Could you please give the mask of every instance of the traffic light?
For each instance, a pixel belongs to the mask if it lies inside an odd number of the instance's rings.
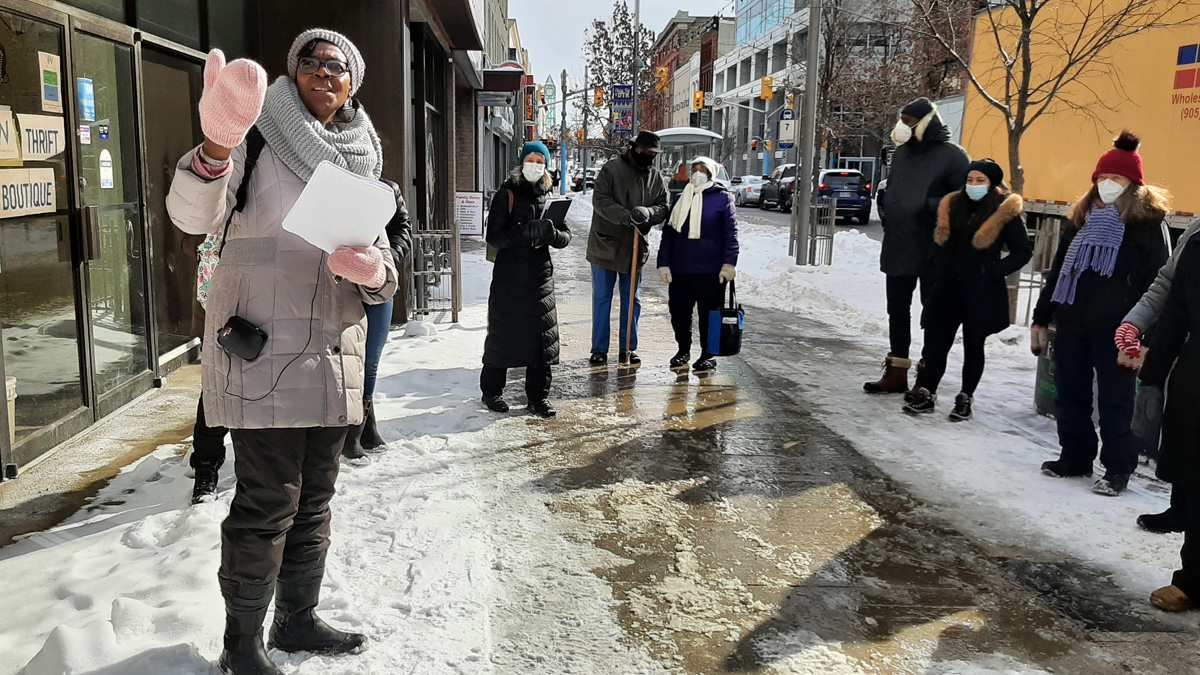
[[[794,109],[794,103],[795,93],[788,93],[786,99],[786,107],[789,109]]]
[[[693,91],[693,109],[699,110],[704,108],[704,91]]]
[[[756,140],[752,140],[750,144],[751,151],[757,151],[758,147],[758,141]]]
[[[765,150],[768,152],[772,151],[772,141],[768,140],[764,140]]]
[[[597,88],[594,90],[593,103],[593,107],[602,107],[604,104],[604,90],[601,88]]]
[[[773,93],[773,78],[769,76],[761,77],[761,91],[760,98],[764,100],[770,100],[774,98]]]
[[[545,104],[545,100],[544,85],[538,85],[538,96],[539,104],[543,105]]]
[[[670,91],[670,68],[665,66],[656,68],[656,73],[658,80],[656,86],[656,90],[662,92]]]

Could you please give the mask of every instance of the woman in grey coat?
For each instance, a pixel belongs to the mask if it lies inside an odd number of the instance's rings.
[[[1115,339],[1118,350],[1130,358],[1118,362],[1131,366],[1139,362],[1143,351],[1141,336],[1152,333],[1162,314],[1175,278],[1176,267],[1180,256],[1187,244],[1200,229],[1200,218],[1186,229],[1177,242],[1172,256],[1161,269],[1154,282],[1135,307],[1130,311],[1117,331]],[[1157,533],[1183,532],[1185,524],[1185,496],[1180,488],[1173,483],[1169,508],[1161,513],[1140,515],[1137,519],[1137,524],[1147,531]],[[1161,415],[1145,420],[1147,428],[1139,429],[1143,444],[1158,450],[1161,422]],[[1139,390],[1139,403],[1144,394]]]
[[[329,30],[310,30],[297,37],[288,55],[288,74],[267,87],[265,73],[253,62],[237,61],[226,66],[219,51],[210,55],[199,109],[206,142],[180,159],[167,204],[172,220],[183,231],[196,234],[226,231],[224,247],[210,286],[203,346],[203,403],[208,423],[231,428],[238,485],[223,529],[219,580],[226,607],[226,627],[219,667],[228,675],[280,675],[262,643],[262,627],[273,593],[275,610],[269,645],[285,652],[348,653],[363,648],[365,637],[331,628],[315,615],[330,537],[330,508],[347,426],[362,423],[366,323],[363,303],[380,304],[393,297],[398,276],[384,236],[368,247],[341,247],[329,255],[281,226],[320,161],[330,161],[366,178],[379,179],[382,167],[381,144],[368,116],[354,98],[365,71],[360,53],[347,38]],[[240,322],[240,333],[266,333],[260,352],[221,348],[219,338]],[[265,142],[257,159],[249,159],[244,139],[253,124]],[[234,210],[239,188],[249,172],[241,210]]]

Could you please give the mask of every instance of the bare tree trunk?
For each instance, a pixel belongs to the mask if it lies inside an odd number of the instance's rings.
[[[1020,146],[1022,134],[1019,130],[1014,129],[1010,119],[1008,132],[1009,178],[1012,191],[1018,194],[1023,194],[1024,186],[1024,171],[1020,159]]]

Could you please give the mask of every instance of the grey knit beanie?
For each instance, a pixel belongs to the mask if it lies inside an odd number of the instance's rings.
[[[300,49],[313,40],[319,40],[331,43],[339,48],[346,56],[349,69],[351,76],[350,95],[354,97],[361,86],[365,72],[365,65],[361,53],[347,37],[339,33],[325,29],[310,29],[297,36],[288,53],[287,69],[290,78],[294,79],[297,74]]]

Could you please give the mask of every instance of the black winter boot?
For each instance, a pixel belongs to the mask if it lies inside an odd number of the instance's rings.
[[[510,411],[510,406],[501,395],[485,395],[481,398],[487,408],[493,412],[502,413],[506,413]]]
[[[361,444],[362,424],[348,426],[341,455],[350,464],[356,466],[364,466],[370,463],[370,457],[366,455]]]
[[[669,367],[672,369],[686,369],[691,358],[689,349],[680,349],[674,357],[669,362]]]
[[[935,412],[937,398],[936,394],[932,393],[927,389],[922,386],[917,392],[910,403],[902,407],[903,412],[913,415],[927,414]]]
[[[269,646],[285,652],[309,652],[328,655],[356,653],[364,648],[367,638],[362,634],[340,631],[330,626],[317,616],[314,611],[318,603],[323,575],[323,568],[295,578],[286,580],[281,578],[277,585],[275,601],[275,614],[270,633]]]
[[[973,414],[973,397],[965,393],[961,393],[956,396],[954,407],[952,411],[949,415],[951,421],[959,422],[969,420]]]
[[[222,462],[195,461],[193,467],[195,474],[193,491],[191,501],[193,505],[205,502],[210,502],[214,500],[219,478],[219,472]]]
[[[377,430],[373,401],[371,398],[364,398],[363,403],[365,416],[361,436],[361,445],[364,451],[369,453],[374,452],[383,452],[386,448],[386,443]]]
[[[556,416],[556,411],[548,399],[542,399],[542,400],[529,403],[529,410],[538,416],[544,418],[551,418]]]
[[[218,665],[223,675],[283,675],[268,656],[262,640],[262,627],[270,602],[274,583],[244,583],[220,577],[219,582],[225,601],[227,618],[224,639],[224,648],[218,660]]]

